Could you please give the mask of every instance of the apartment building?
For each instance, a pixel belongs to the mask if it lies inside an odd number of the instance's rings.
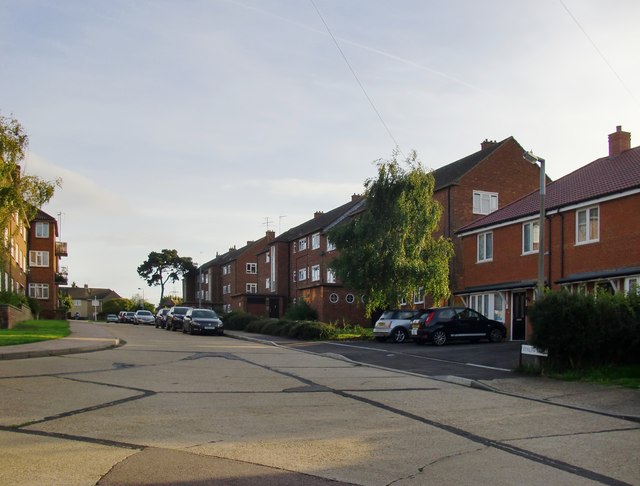
[[[28,233],[28,293],[29,297],[37,300],[40,308],[40,317],[45,318],[65,318],[64,310],[59,311],[58,287],[67,284],[67,268],[60,265],[60,258],[68,256],[66,243],[57,241],[58,233],[58,225],[56,219],[39,209],[31,223]]]
[[[10,217],[8,227],[5,227],[3,233],[3,248],[0,263],[1,267],[0,284],[0,290],[4,291],[8,291],[24,295],[27,283],[27,275],[28,271],[27,258],[28,226],[27,222],[20,219],[16,213]]]
[[[544,274],[546,286],[555,289],[565,288],[575,292],[589,292],[599,289],[615,292],[636,289],[640,281],[640,246],[637,241],[640,230],[640,147],[631,148],[631,135],[619,126],[609,137],[609,154],[590,163],[547,185],[545,201]],[[539,190],[535,191],[459,229],[457,234],[461,241],[463,270],[460,280],[463,284],[456,289],[456,297],[486,315],[504,320],[512,340],[525,340],[530,332],[526,309],[533,299],[537,280],[537,267],[539,247]]]

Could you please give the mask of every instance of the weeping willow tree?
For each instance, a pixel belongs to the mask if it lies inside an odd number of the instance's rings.
[[[335,244],[340,254],[329,264],[343,284],[366,295],[365,311],[368,317],[377,309],[398,306],[403,299],[407,301],[420,288],[437,302],[449,297],[449,261],[453,254],[453,245],[449,239],[442,237],[434,238],[433,233],[437,230],[442,211],[440,204],[433,197],[435,181],[432,172],[425,170],[414,151],[402,163],[398,161],[396,151],[390,160],[378,161],[378,176],[365,181],[365,211],[331,230],[327,236]]]
[[[28,137],[20,123],[13,118],[7,118],[0,115],[0,240],[2,244],[0,250],[0,270],[11,272],[11,267],[9,259],[11,241],[29,221],[34,218],[39,208],[52,198],[55,190],[61,183],[60,178],[53,181],[46,181],[36,176],[22,174],[20,164],[25,157],[28,145]],[[0,290],[6,290],[5,278],[0,278]]]

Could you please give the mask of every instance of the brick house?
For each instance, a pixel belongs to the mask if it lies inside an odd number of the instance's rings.
[[[441,205],[443,209],[439,231],[435,236],[443,235],[452,239],[455,253],[450,265],[450,286],[453,293],[464,286],[464,260],[460,258],[462,248],[460,239],[454,234],[456,230],[487,214],[491,213],[529,193],[539,186],[539,170],[534,166],[523,159],[524,149],[512,136],[500,142],[484,140],[481,144],[481,150],[433,171],[435,180],[434,197]],[[415,305],[424,305],[421,301]]]
[[[58,318],[65,318],[64,309],[60,314],[59,307],[58,290],[60,285],[67,285],[67,268],[60,266],[60,258],[67,255],[67,243],[56,241],[58,234],[58,227],[56,219],[39,209],[37,214],[30,223],[28,246],[28,260],[29,264],[28,283],[28,293],[29,297],[37,300],[40,306],[40,316],[45,319]]]
[[[572,291],[592,291],[597,287],[612,291],[627,291],[640,283],[640,246],[637,241],[640,229],[640,147],[631,148],[630,134],[619,127],[609,137],[609,154],[547,185],[545,198],[544,265],[546,285],[554,289],[566,288]],[[526,317],[526,306],[532,299],[537,280],[539,199],[539,190],[535,191],[478,220],[460,228],[457,233],[461,240],[464,273],[461,280],[464,284],[456,290],[456,297],[487,315],[504,321],[512,340],[526,340],[530,330]]]
[[[0,261],[0,290],[7,291],[24,295],[27,283],[27,274],[28,270],[27,259],[28,225],[25,221],[21,221],[15,213],[9,220],[9,226],[4,228],[2,236],[2,258]]]
[[[75,316],[76,314],[83,318],[93,319],[95,315],[102,313],[102,306],[104,302],[115,299],[121,298],[121,296],[113,290],[104,288],[90,288],[86,283],[83,287],[79,287],[74,284],[70,287],[61,287],[60,290],[63,295],[68,295],[72,300],[72,307],[69,312],[69,317]]]

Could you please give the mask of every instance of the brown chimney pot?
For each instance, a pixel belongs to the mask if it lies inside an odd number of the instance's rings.
[[[631,148],[631,136],[630,132],[623,132],[621,126],[617,126],[616,131],[608,136],[609,146],[609,157],[620,155],[619,154]]]

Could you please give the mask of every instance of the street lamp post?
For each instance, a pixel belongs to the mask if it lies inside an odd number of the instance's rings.
[[[535,296],[536,301],[537,300],[543,297],[544,291],[544,282],[545,278],[544,273],[544,256],[545,214],[545,202],[546,186],[545,163],[545,159],[534,155],[532,151],[523,153],[523,158],[533,164],[540,163],[540,179],[539,198],[540,202],[539,219],[539,237],[538,260],[538,269],[537,284]]]
[[[142,306],[143,310],[145,308],[145,304],[144,289],[142,288],[138,288],[138,290],[141,290],[142,294]]]

